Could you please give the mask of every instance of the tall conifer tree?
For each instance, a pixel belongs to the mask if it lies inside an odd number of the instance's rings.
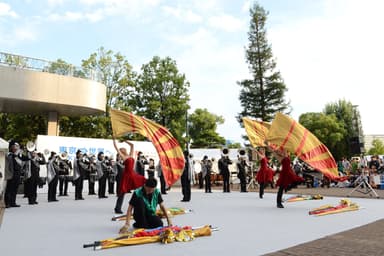
[[[249,43],[246,49],[246,60],[249,65],[249,69],[252,76],[252,79],[245,79],[237,83],[241,87],[239,99],[242,107],[242,110],[237,117],[238,121],[242,126],[242,117],[246,116],[267,121],[271,121],[277,112],[287,113],[290,109],[289,102],[286,101],[284,96],[287,89],[279,71],[275,71],[276,63],[273,57],[271,46],[268,44],[267,37],[266,22],[268,13],[259,5],[256,2],[250,10],[250,30],[248,33]]]

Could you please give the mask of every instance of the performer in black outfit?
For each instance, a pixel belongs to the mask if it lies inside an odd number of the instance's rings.
[[[5,195],[5,200],[6,208],[13,207],[20,207],[20,205],[16,204],[16,197],[18,188],[20,183],[21,171],[24,165],[24,161],[28,161],[30,159],[26,156],[22,155],[19,144],[12,139],[9,143],[9,152],[6,158],[5,175],[5,180],[7,180]]]
[[[181,201],[183,202],[187,202],[191,200],[191,185],[192,175],[190,165],[189,157],[189,153],[186,149],[184,152],[185,163],[183,172],[181,176],[181,182],[183,198]]]
[[[135,164],[135,171],[139,174],[143,176],[145,176],[145,165],[149,163],[148,162],[146,158],[144,156],[142,152],[138,152],[137,158]]]
[[[82,157],[83,157],[81,150],[77,150],[76,154],[76,158],[74,159],[73,170],[73,178],[75,186],[75,200],[84,200],[83,196],[82,195],[83,186],[83,182],[85,174],[85,169],[86,171],[87,166],[83,161]]]
[[[130,227],[130,222],[132,214],[135,221],[136,222],[132,225],[136,228],[155,228],[163,226],[163,223],[160,217],[156,215],[156,209],[158,204],[163,213],[167,220],[168,226],[172,226],[171,218],[168,216],[167,211],[163,203],[163,200],[160,191],[156,187],[158,182],[153,178],[149,178],[145,183],[143,187],[136,189],[132,195],[127,212],[126,222],[124,226],[120,229],[120,233],[125,233]]]
[[[59,196],[68,196],[68,184],[69,180],[68,179],[71,168],[72,170],[72,165],[70,161],[67,158],[67,152],[62,152],[59,156],[60,160],[59,161]]]
[[[228,154],[228,149],[224,148],[223,151],[222,157],[219,159],[218,163],[218,167],[220,174],[223,178],[223,192],[230,192],[230,185],[229,183],[230,173],[228,165],[232,164],[232,162],[229,158],[227,154]]]
[[[58,181],[58,171],[59,169],[57,156],[55,152],[51,152],[51,155],[48,160],[47,167],[47,171],[48,191],[48,202],[54,202],[58,201],[56,198],[57,189]]]
[[[166,189],[166,184],[164,176],[162,172],[162,169],[160,161],[156,166],[156,168],[157,174],[160,180],[160,188],[161,194],[167,194]]]
[[[238,156],[238,160],[237,165],[238,173],[237,175],[240,180],[240,192],[247,192],[246,187],[246,167],[248,167],[246,160],[244,156]]]
[[[202,161],[201,164],[202,171],[201,172],[203,179],[204,177],[205,183],[205,193],[212,193],[211,188],[211,178],[212,162],[209,158],[208,160],[208,156],[204,156]]]
[[[33,151],[31,152],[30,169],[30,176],[26,181],[26,187],[27,191],[26,192],[28,199],[28,203],[31,205],[38,204],[37,199],[37,188],[40,184],[40,165],[46,164],[46,161],[43,155],[43,154]]]
[[[117,199],[114,211],[115,211],[116,214],[122,214],[122,206],[124,199],[124,197],[125,193],[120,193],[119,188],[120,190],[122,176],[125,168],[124,163],[119,153],[116,156],[116,161],[114,165],[114,167],[116,174],[117,190],[116,195],[117,193]]]
[[[99,186],[98,189],[98,196],[100,199],[105,198],[107,198],[106,194],[105,196],[106,190],[106,185],[108,172],[107,174],[107,168],[106,164],[104,160],[104,154],[103,152],[99,152],[97,156],[96,167],[98,175],[98,182]]]

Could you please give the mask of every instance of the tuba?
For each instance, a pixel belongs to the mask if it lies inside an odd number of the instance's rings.
[[[30,152],[32,152],[36,150],[36,144],[34,142],[30,141],[28,141],[26,145],[26,149]]]
[[[243,148],[242,148],[238,150],[239,158],[243,160],[246,160],[247,158],[247,153],[245,149]]]
[[[223,148],[222,151],[222,155],[226,157],[230,156],[229,155],[229,149],[227,148]]]
[[[68,156],[68,153],[66,152],[62,152],[59,154],[59,158],[62,160],[67,160]]]

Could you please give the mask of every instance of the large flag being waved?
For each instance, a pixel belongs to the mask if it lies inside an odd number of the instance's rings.
[[[150,120],[134,115],[134,114],[112,109],[110,112],[111,116],[112,129],[115,136],[121,136],[131,132],[134,133],[138,133],[149,139],[153,144],[159,156],[165,181],[170,186],[179,179],[183,171],[184,165],[184,158],[182,150],[178,142],[166,128]]]
[[[326,146],[319,141],[314,135],[299,123],[287,116],[281,113],[277,113],[270,128],[267,138],[268,142],[274,144],[281,149],[285,149],[298,156],[302,160],[314,168],[322,172],[326,176],[332,180],[340,180],[338,174],[336,162]]]
[[[251,143],[253,147],[264,146],[266,146],[265,143],[266,138],[269,131],[270,125],[271,127],[270,123],[265,122],[261,121],[253,120],[249,118],[245,117],[243,117],[243,122],[246,132]]]

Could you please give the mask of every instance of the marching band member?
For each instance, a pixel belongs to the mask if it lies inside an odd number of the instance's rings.
[[[68,196],[68,184],[69,180],[68,179],[70,171],[71,169],[72,171],[72,166],[71,162],[67,159],[67,152],[62,152],[59,156],[59,172],[58,170],[59,176],[59,196]]]
[[[58,159],[55,152],[51,152],[51,154],[48,160],[47,167],[47,171],[48,191],[48,202],[54,202],[58,201],[56,198],[57,189],[58,181],[58,172],[59,168],[58,163]]]
[[[202,177],[204,178],[205,182],[205,193],[212,193],[211,188],[211,177],[212,165],[212,161],[205,155],[202,160],[201,163],[201,169]]]
[[[181,176],[181,181],[183,200],[182,198],[181,202],[189,202],[191,199],[191,184],[193,172],[192,172],[190,159],[188,150],[185,150],[184,153],[185,163],[183,172]]]
[[[114,165],[115,165],[113,159],[108,157],[109,156],[105,156],[104,161],[107,167],[107,173],[108,189],[108,193],[110,194],[114,194],[114,185],[116,180],[117,170],[115,170]]]
[[[124,193],[119,193],[119,189],[121,185],[121,182],[124,169],[124,163],[119,153],[116,156],[116,160],[114,165],[115,173],[116,171],[116,176],[117,190],[116,188],[117,199],[114,211],[115,211],[116,214],[121,214],[123,213],[121,209],[124,198]]]
[[[245,156],[240,156],[239,154],[238,159],[238,161],[236,165],[238,170],[238,175],[237,175],[240,180],[240,192],[247,192],[246,187],[246,167],[248,167],[248,165],[246,161]]]
[[[103,152],[99,152],[97,156],[96,165],[97,172],[98,174],[98,185],[99,183],[98,192],[98,196],[100,199],[108,197],[105,195],[106,191],[106,185],[108,172],[107,174],[107,166],[104,160],[104,154]]]
[[[16,197],[18,188],[20,183],[21,171],[24,165],[24,161],[28,161],[30,159],[26,156],[22,155],[19,144],[12,139],[9,143],[9,152],[6,158],[5,179],[8,182],[6,183],[5,200],[6,208],[13,207],[20,207],[20,205],[16,204]]]
[[[44,154],[39,153],[34,150],[34,151],[31,152],[30,169],[30,176],[26,181],[27,185],[27,189],[26,193],[28,198],[28,203],[31,205],[38,204],[37,199],[37,187],[39,186],[40,182],[40,165],[46,164],[46,161],[43,155]]]
[[[85,174],[85,171],[87,167],[85,163],[82,160],[82,152],[79,150],[77,150],[75,160],[74,158],[73,165],[73,178],[75,186],[75,200],[84,200],[83,196],[82,195],[83,186],[83,182]]]
[[[222,155],[218,162],[218,166],[220,174],[223,178],[223,192],[225,192],[229,193],[230,191],[230,185],[229,181],[230,175],[229,167],[228,166],[233,162],[229,159],[228,152],[229,154],[228,149],[224,148],[223,151]]]

